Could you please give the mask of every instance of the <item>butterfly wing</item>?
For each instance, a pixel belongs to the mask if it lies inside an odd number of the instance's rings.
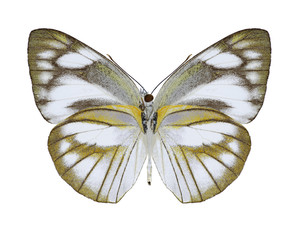
[[[91,199],[101,202],[118,202],[123,196],[134,184],[139,174],[147,154],[144,142],[144,134],[141,119],[141,111],[137,108],[140,104],[140,94],[137,88],[124,71],[107,58],[76,39],[64,33],[49,29],[39,29],[31,32],[28,47],[28,60],[36,104],[44,118],[51,123],[59,123],[52,131],[49,137],[48,148],[57,170],[61,177],[78,192]]]
[[[154,107],[154,112],[166,105],[188,105],[209,107],[217,110],[231,117],[241,123],[247,123],[253,120],[259,111],[263,103],[266,90],[266,85],[269,72],[271,48],[269,36],[267,31],[259,29],[249,29],[237,32],[223,39],[195,56],[187,62],[175,72],[170,77],[161,88],[155,100]]]
[[[181,105],[179,106],[167,106],[158,110],[157,115],[157,122],[156,129],[153,136],[153,159],[160,175],[167,188],[172,191],[177,198],[183,203],[203,201],[214,196],[222,191],[237,178],[243,167],[250,150],[250,138],[248,133],[244,127],[226,115],[214,109],[202,107]]]
[[[111,106],[99,107],[82,110],[71,116],[54,128],[49,136],[48,147],[56,168],[60,176],[79,193],[98,202],[109,202],[114,203],[119,201],[123,196],[134,184],[140,172],[146,157],[146,147],[144,143],[144,132],[142,131],[141,112],[138,108],[131,106],[126,106],[115,105]]]
[[[198,54],[178,68],[168,79],[161,88],[155,100],[154,109],[156,119],[154,119],[153,149],[152,153],[155,164],[162,179],[165,184],[181,202],[199,202],[207,199],[221,192],[239,176],[250,150],[250,136],[244,127],[237,122],[248,123],[256,117],[263,103],[266,90],[266,85],[269,72],[271,48],[269,36],[266,31],[259,29],[250,29],[237,32],[225,38]]]
[[[58,123],[75,113],[81,110],[89,107],[118,104],[123,105],[139,106],[140,97],[139,90],[126,74],[111,61],[99,53],[95,51],[83,43],[64,33],[55,30],[47,29],[38,29],[31,32],[28,45],[28,59],[33,88],[34,95],[37,106],[45,119],[52,123]]]

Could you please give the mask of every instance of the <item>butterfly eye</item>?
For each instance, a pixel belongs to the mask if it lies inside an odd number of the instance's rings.
[[[147,94],[144,96],[144,100],[145,102],[149,102],[153,101],[154,98],[153,95],[149,94]]]

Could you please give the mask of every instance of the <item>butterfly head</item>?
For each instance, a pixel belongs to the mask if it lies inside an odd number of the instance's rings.
[[[152,94],[146,94],[144,97],[144,101],[147,103],[152,102],[154,98]]]
[[[152,106],[154,97],[152,94],[150,94],[146,91],[144,89],[140,89],[141,100],[140,103],[139,108],[143,111],[147,111],[145,110]]]
[[[153,103],[153,99],[154,99],[153,95],[146,93],[143,97],[143,99],[144,111],[147,117],[148,120],[149,118],[152,113]]]

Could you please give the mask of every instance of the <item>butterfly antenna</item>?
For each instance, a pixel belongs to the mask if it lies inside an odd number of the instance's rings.
[[[184,63],[182,63],[172,72],[166,77],[152,90],[151,94],[153,94],[153,93],[162,83],[168,79],[180,68],[189,60],[192,55],[191,53],[183,62]]]
[[[109,54],[106,54],[113,63],[127,76],[133,81],[137,83],[145,92],[147,92],[143,86],[135,79],[122,68],[117,64]]]

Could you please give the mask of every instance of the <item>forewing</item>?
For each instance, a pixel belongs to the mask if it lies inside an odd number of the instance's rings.
[[[155,111],[164,106],[171,105],[188,105],[209,107],[224,113],[241,123],[247,123],[253,120],[259,111],[263,103],[266,90],[266,85],[269,72],[271,49],[269,36],[267,31],[259,29],[249,29],[237,32],[223,39],[192,58],[176,71],[163,85],[156,98],[154,106]]]
[[[133,82],[128,78],[126,74],[111,61],[102,55],[76,39],[64,33],[55,30],[47,29],[39,29],[31,32],[28,45],[28,59],[33,88],[34,95],[37,106],[45,119],[52,123],[58,123],[73,114],[81,110],[89,107],[118,104],[125,105],[139,106],[139,91]]]
[[[140,172],[146,157],[146,151],[144,141],[144,134],[141,127],[141,114],[140,110],[132,106],[107,106],[83,110],[73,115],[55,127],[50,134],[48,142],[48,148],[57,170],[60,176],[79,193],[98,202],[108,202],[115,203],[119,201],[123,196],[134,184]]]
[[[158,110],[157,127],[153,137],[153,159],[160,175],[167,188],[170,189],[179,200],[184,203],[193,202],[200,202],[212,197],[221,192],[238,177],[244,165],[250,150],[250,137],[245,128],[226,115],[210,108],[187,106],[169,106]]]

